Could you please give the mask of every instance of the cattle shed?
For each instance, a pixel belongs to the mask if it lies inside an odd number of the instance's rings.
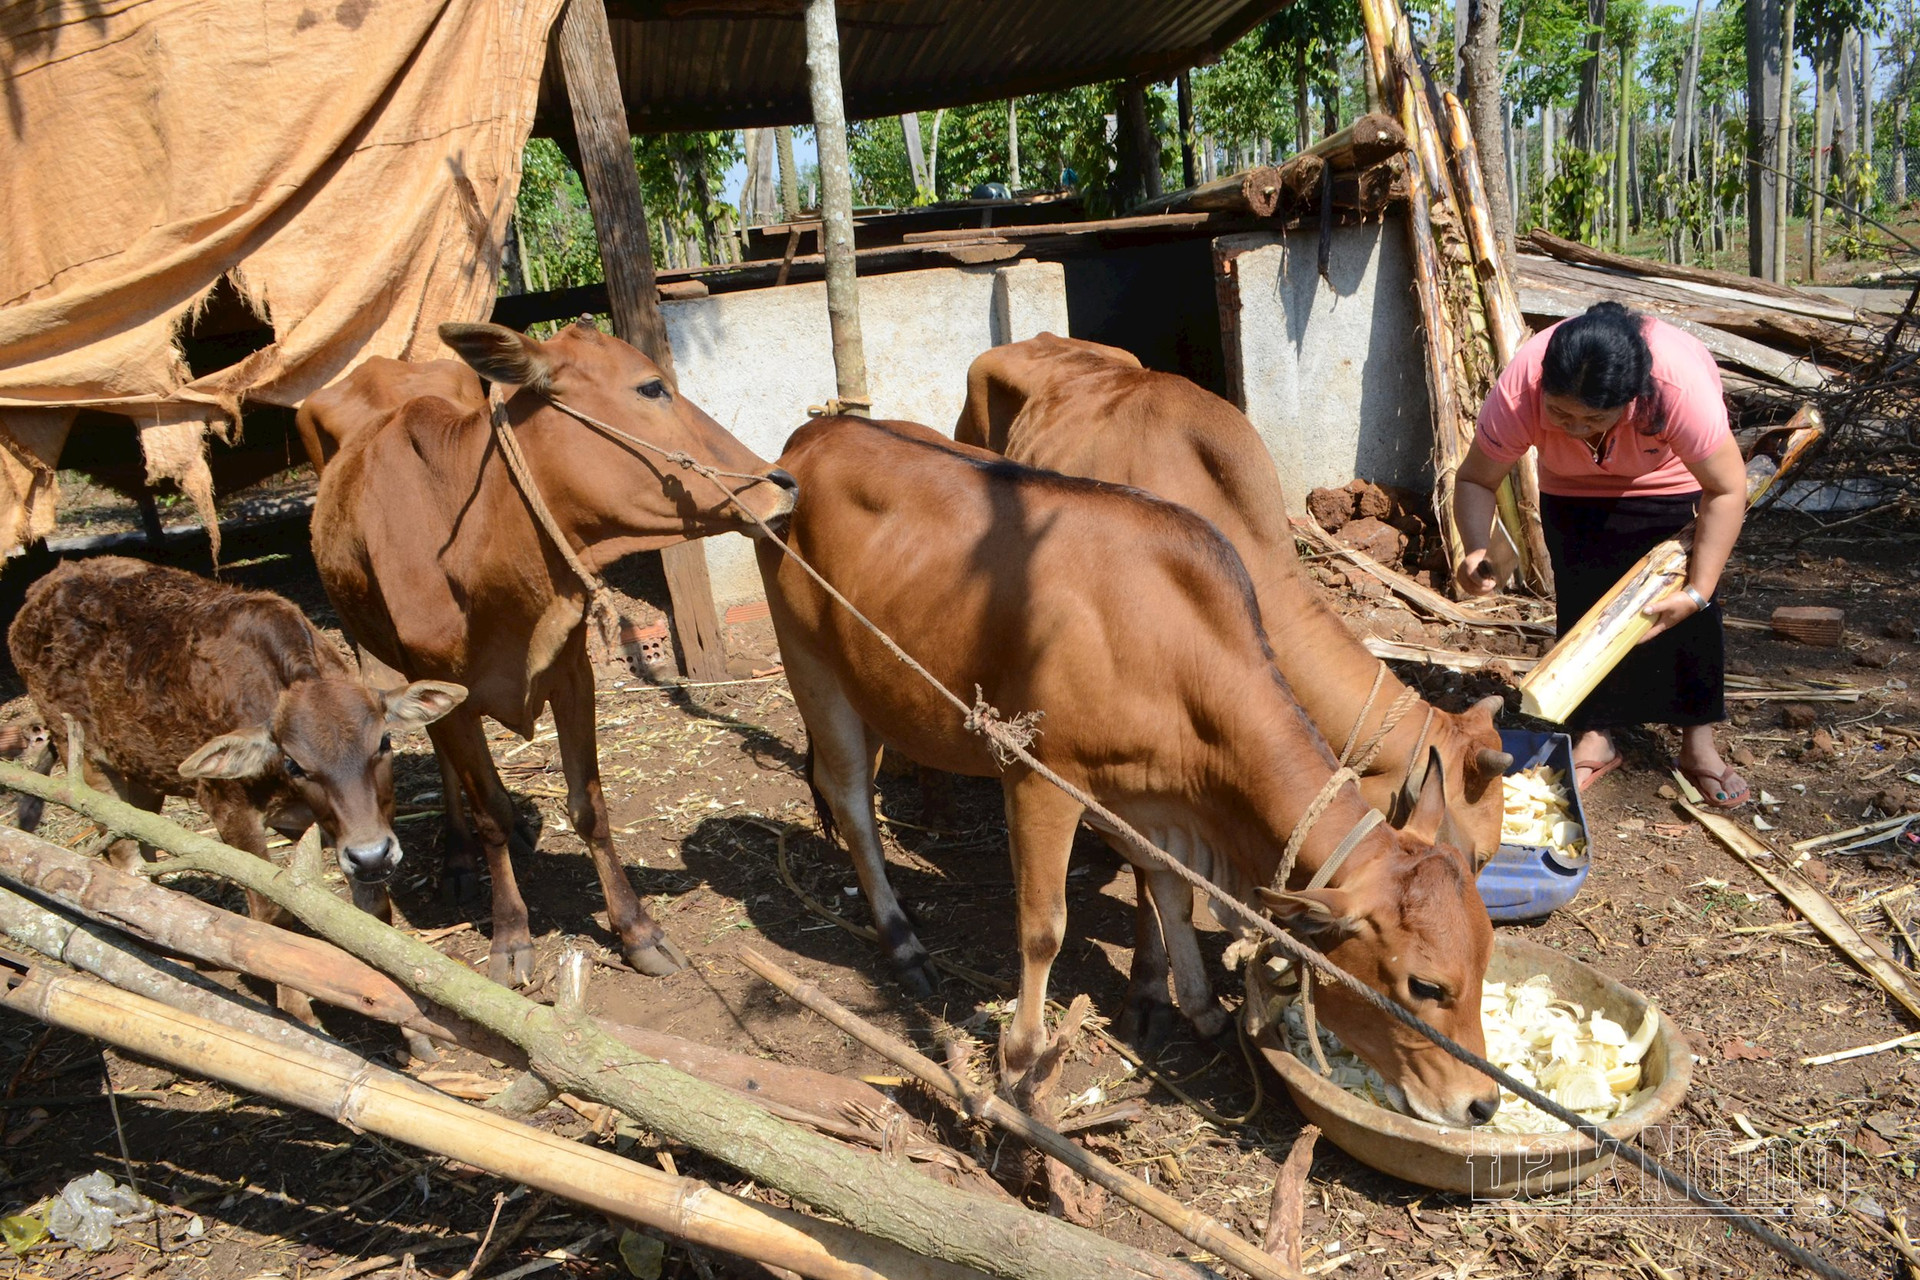
[[[7,215],[22,249],[0,265],[0,543],[9,552],[53,533],[59,466],[78,466],[130,490],[172,480],[211,518],[214,490],[240,487],[291,462],[290,409],[370,356],[437,358],[440,322],[491,318],[514,325],[596,311],[679,376],[685,392],[763,456],[774,457],[811,406],[850,405],[951,430],[969,360],[991,345],[1052,330],[1128,348],[1150,366],[1186,374],[1244,406],[1272,450],[1291,498],[1353,476],[1422,484],[1431,437],[1406,243],[1391,227],[1397,199],[1341,210],[1323,238],[1306,207],[1274,217],[1186,208],[1093,222],[1069,200],[982,202],[854,220],[834,195],[833,121],[976,102],[1104,80],[1161,78],[1210,59],[1279,6],[1270,0],[1135,3],[1092,21],[1066,0],[965,6],[954,0],[715,0],[452,0],[443,6],[253,5],[220,42],[200,38],[225,6],[175,0],[68,21],[53,0],[0,14],[12,62],[0,158],[39,181],[10,187]],[[775,256],[730,266],[654,273],[625,133],[806,122],[821,128],[825,217],[753,233]],[[558,137],[585,175],[609,282],[586,290],[496,298],[523,144],[535,132]],[[744,539],[731,536],[665,553],[676,624],[690,674],[719,671],[714,606],[752,601],[760,591]],[[827,13],[840,76],[809,76],[807,19]],[[849,382],[847,350],[865,357]]]

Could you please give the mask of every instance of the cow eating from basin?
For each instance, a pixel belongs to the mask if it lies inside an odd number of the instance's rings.
[[[1258,900],[1350,972],[1478,1053],[1484,1046],[1478,1002],[1493,936],[1468,855],[1450,840],[1444,763],[1435,752],[1401,831],[1374,822],[1356,784],[1337,779],[1335,759],[1274,666],[1245,569],[1229,544],[1202,518],[1134,490],[1027,469],[914,424],[830,416],[798,430],[780,461],[801,486],[786,536],[793,547],[947,687],[1007,712],[1044,711],[1031,752],[1160,846],[1246,903]],[[1003,764],[953,709],[772,544],[756,548],[790,685],[810,738],[812,780],[826,812],[848,843],[885,952],[910,989],[931,990],[932,962],[888,883],[873,810],[873,763],[883,747],[931,768],[1001,780],[1014,870],[1021,977],[1016,1015],[1001,1040],[1002,1072],[1015,1086],[1042,1054],[1047,977],[1065,937],[1068,859],[1083,807],[1021,764]],[[1204,1036],[1224,1033],[1229,1018],[1213,996],[1192,924],[1188,882],[1103,833],[1140,874],[1136,943],[1124,1022],[1139,1039],[1170,1023],[1169,972],[1179,1008]],[[1322,1020],[1378,1069],[1413,1115],[1460,1128],[1491,1118],[1500,1096],[1490,1080],[1358,1004],[1327,995]],[[1290,833],[1307,826],[1290,878],[1273,884]]]

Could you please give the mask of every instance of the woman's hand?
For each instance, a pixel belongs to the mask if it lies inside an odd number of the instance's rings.
[[[1461,591],[1468,596],[1484,596],[1494,594],[1499,584],[1498,576],[1487,562],[1488,550],[1483,547],[1466,552],[1456,570],[1455,579]]]
[[[1644,644],[1699,612],[1701,608],[1686,591],[1677,590],[1642,610],[1643,616],[1654,619],[1654,625],[1636,644]]]

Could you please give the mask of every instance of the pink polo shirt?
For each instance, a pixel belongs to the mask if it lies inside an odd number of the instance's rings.
[[[1718,371],[1710,351],[1693,336],[1651,317],[1643,329],[1651,351],[1654,395],[1633,400],[1620,421],[1602,438],[1598,463],[1588,442],[1575,438],[1546,420],[1541,382],[1543,361],[1554,325],[1530,338],[1500,374],[1479,415],[1475,442],[1486,455],[1503,463],[1516,462],[1531,445],[1538,448],[1541,491],[1563,497],[1657,496],[1695,492],[1701,487],[1687,465],[1705,460],[1730,438],[1729,418]]]

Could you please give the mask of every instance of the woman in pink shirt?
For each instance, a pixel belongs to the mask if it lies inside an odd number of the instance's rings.
[[[1455,520],[1466,551],[1456,578],[1468,594],[1489,594],[1497,587],[1485,559],[1498,484],[1530,445],[1538,449],[1543,526],[1555,576],[1558,631],[1564,634],[1647,551],[1698,517],[1686,585],[1646,609],[1654,628],[1568,719],[1580,789],[1622,762],[1609,730],[1619,726],[1662,722],[1680,728],[1679,766],[1714,807],[1733,809],[1749,799],[1749,785],[1718,755],[1711,726],[1725,720],[1723,626],[1712,599],[1741,526],[1745,508],[1745,477],[1713,359],[1702,343],[1672,326],[1606,301],[1531,338],[1506,367],[1481,409],[1475,440],[1456,477]]]

